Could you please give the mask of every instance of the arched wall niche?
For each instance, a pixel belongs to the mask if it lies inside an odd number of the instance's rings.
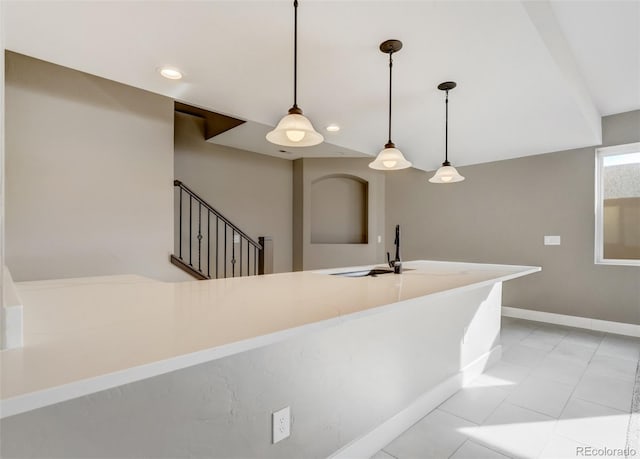
[[[329,174],[313,180],[311,184],[311,204],[310,208],[311,224],[311,244],[368,244],[368,218],[369,182],[358,176],[347,174]]]

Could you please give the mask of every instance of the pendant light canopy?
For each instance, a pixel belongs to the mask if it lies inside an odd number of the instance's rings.
[[[448,160],[448,96],[449,90],[453,89],[457,86],[456,82],[442,82],[437,88],[446,92],[445,103],[446,108],[445,135],[445,162],[443,162],[441,167],[437,170],[433,177],[429,179],[429,182],[440,184],[459,182],[465,180],[450,163]]]
[[[389,54],[389,120],[388,127],[389,137],[384,149],[380,152],[374,161],[369,164],[369,168],[380,170],[398,170],[407,168],[411,166],[411,162],[406,160],[400,150],[397,149],[391,139],[391,126],[392,104],[392,54],[402,49],[402,42],[398,40],[387,40],[380,45],[380,50],[384,53]]]
[[[314,129],[310,121],[304,116],[302,111],[297,105],[297,15],[298,1],[294,0],[294,102],[287,115],[283,117],[274,130],[267,133],[266,138],[270,142],[278,145],[290,147],[303,147],[316,145],[322,143],[324,139],[323,136]]]

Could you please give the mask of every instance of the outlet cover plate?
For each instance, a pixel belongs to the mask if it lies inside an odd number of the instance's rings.
[[[290,407],[286,407],[272,414],[272,421],[273,443],[274,444],[290,436]]]
[[[549,235],[551,236],[544,236],[544,245],[561,245],[561,238],[558,234],[558,236],[552,235],[554,236]]]

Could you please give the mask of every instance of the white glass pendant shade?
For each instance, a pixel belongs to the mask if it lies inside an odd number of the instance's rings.
[[[269,142],[282,146],[293,147],[304,147],[317,145],[323,142],[323,136],[314,129],[310,121],[301,113],[290,113],[282,118],[274,130],[267,133],[266,138]]]
[[[446,92],[445,101],[445,160],[442,165],[429,180],[430,183],[441,184],[454,183],[463,181],[466,177],[461,176],[456,169],[452,166],[448,160],[448,99],[449,91],[456,88],[457,84],[451,80],[438,85],[438,89]]]
[[[289,109],[288,114],[281,119],[275,129],[266,134],[266,139],[270,142],[277,145],[288,147],[305,147],[317,145],[323,142],[324,137],[314,129],[310,121],[304,116],[302,111],[297,105],[297,20],[298,0],[294,0],[293,4],[294,8],[294,75],[293,82],[294,91],[293,106]]]
[[[428,182],[441,184],[450,183],[460,182],[466,179],[458,173],[458,171],[452,166],[448,165],[444,165],[438,169],[432,178],[430,178]]]
[[[411,167],[411,162],[405,159],[401,151],[396,148],[387,144],[386,148],[381,151],[373,162],[369,163],[370,168],[378,170],[398,170]]]
[[[392,95],[392,55],[402,49],[402,41],[391,39],[381,43],[379,48],[381,52],[389,55],[389,104],[388,141],[385,145],[385,147],[377,156],[375,160],[367,165],[372,169],[389,171],[405,169],[411,167],[411,162],[407,161],[400,150],[397,149],[391,139]]]

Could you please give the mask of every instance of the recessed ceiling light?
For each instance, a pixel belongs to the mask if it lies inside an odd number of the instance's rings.
[[[340,126],[336,124],[331,124],[326,127],[326,129],[327,131],[332,132],[336,132],[340,131]]]
[[[183,74],[178,70],[174,68],[168,67],[164,67],[160,69],[159,70],[160,74],[164,77],[168,79],[177,80],[182,78]]]

